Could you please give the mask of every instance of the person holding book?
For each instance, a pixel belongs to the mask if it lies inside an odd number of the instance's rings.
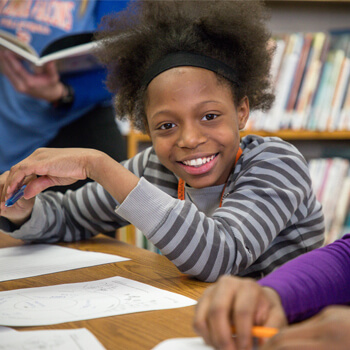
[[[308,167],[303,157],[295,147],[278,138],[264,138],[252,135],[240,140],[239,130],[244,128],[250,109],[268,109],[274,99],[270,91],[269,70],[272,52],[267,43],[270,37],[266,28],[264,6],[259,2],[205,1],[205,7],[195,1],[135,1],[126,10],[105,19],[105,31],[98,34],[101,44],[100,57],[109,68],[107,86],[116,94],[115,105],[118,115],[127,115],[134,126],[149,133],[153,145],[121,164],[101,152],[89,149],[39,149],[0,177],[1,221],[0,227],[14,237],[37,242],[71,241],[88,238],[98,233],[132,223],[170,260],[183,272],[204,281],[215,281],[220,275],[230,274],[260,278],[292,258],[323,245],[324,220],[321,208],[312,189]],[[96,181],[74,192],[62,194],[41,191],[55,185],[65,185],[88,177]],[[4,206],[7,199],[25,183],[24,197],[10,207]]]
[[[59,74],[54,62],[47,63],[41,69],[33,70],[10,50],[0,48],[0,173],[4,172],[40,147],[86,147],[98,149],[105,152],[118,161],[126,159],[126,145],[116,122],[111,100],[112,96],[104,84],[106,73],[102,66],[90,70]],[[0,31],[17,37],[20,41],[24,41],[40,52],[50,43],[68,35],[94,32],[103,15],[120,10],[126,6],[127,1],[71,0],[45,1],[5,0],[0,4]]]
[[[289,323],[299,323],[283,329],[272,339],[263,346],[263,350],[281,349],[288,350],[297,349],[320,350],[324,349],[341,350],[350,349],[350,335],[346,330],[350,325],[350,307],[340,305],[350,305],[350,233],[342,238],[326,246],[300,256],[285,264],[257,282],[247,278],[230,277],[226,276],[222,278],[215,284],[207,289],[197,304],[194,325],[197,332],[202,335],[206,342],[220,349],[230,350],[251,349],[251,326],[260,325],[274,327],[282,327]],[[231,325],[235,325],[237,336],[237,343],[232,339]]]

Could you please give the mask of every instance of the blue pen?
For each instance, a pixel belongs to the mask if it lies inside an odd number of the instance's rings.
[[[20,189],[13,194],[5,203],[6,208],[7,207],[10,207],[14,205],[22,196],[23,198],[24,192],[25,187],[26,189],[26,185],[23,185]]]

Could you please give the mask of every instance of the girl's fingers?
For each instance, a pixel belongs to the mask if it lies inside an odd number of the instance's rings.
[[[234,292],[232,288],[226,288],[228,276],[225,276],[220,278],[217,283],[206,289],[199,301],[197,305],[194,321],[194,327],[197,333],[203,337],[206,343],[220,349],[235,349],[232,338],[231,321],[230,314],[231,316],[232,297],[234,296]]]
[[[261,304],[260,300],[262,296],[262,288],[254,281],[246,278],[244,285],[241,286],[239,292],[236,297],[234,308],[235,311],[233,315],[234,319],[233,319],[235,326],[237,334],[237,341],[238,349],[250,349],[252,346],[252,341],[251,330],[254,324],[256,314],[258,310],[258,306]]]
[[[283,308],[279,294],[273,289],[268,287],[263,287],[265,297],[264,300],[268,300],[268,303],[262,305],[259,309],[262,313],[267,306],[268,310],[263,314],[256,314],[256,324],[263,325],[269,327],[280,328],[286,326],[288,322],[285,312]]]
[[[197,306],[194,323],[194,327],[199,334],[205,339],[206,343],[220,349],[231,350],[252,349],[252,341],[251,330],[254,325],[265,325],[270,319],[272,314],[276,312],[276,320],[278,320],[278,325],[284,324],[285,316],[281,305],[280,307],[278,294],[270,294],[262,287],[253,280],[247,278],[243,278],[228,276],[223,276],[204,293]],[[232,338],[232,325],[235,325],[236,341]]]
[[[199,300],[196,306],[195,315],[193,323],[193,327],[196,332],[201,335],[207,344],[212,345],[208,326],[207,322],[208,312],[210,306],[211,300],[211,296],[214,286],[214,285],[205,290],[203,294]]]
[[[208,312],[208,321],[212,343],[218,348],[226,350],[235,350],[236,348],[232,335],[232,312],[235,312],[234,307],[237,290],[230,279],[222,278],[215,291],[212,297]]]

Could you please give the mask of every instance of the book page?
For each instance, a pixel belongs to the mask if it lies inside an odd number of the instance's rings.
[[[8,327],[0,326],[0,338],[1,340],[2,333],[15,332],[17,332],[13,329]]]
[[[19,49],[24,51],[30,54],[33,56],[39,57],[38,53],[36,51],[33,47],[28,44],[23,42],[20,40],[14,35],[6,31],[0,29],[0,40],[1,38],[0,43],[4,44],[5,42],[9,43],[13,45]],[[6,47],[6,45],[3,46]]]
[[[61,74],[65,73],[65,74],[74,72],[85,71],[103,67],[94,54],[94,52],[97,48],[97,42],[92,41],[92,33],[85,33],[70,35],[58,39],[51,43],[43,50],[43,54],[41,56],[36,52],[34,48],[27,44],[22,42],[15,36],[5,31],[0,30],[0,47],[7,49],[15,53],[22,59],[29,62],[32,66],[30,67],[33,71],[37,67],[41,67],[49,62],[55,61],[57,65],[57,69]]]
[[[95,252],[91,252],[47,244],[33,244],[13,247],[0,248],[0,281],[5,281],[42,275],[62,271],[70,270],[103,264],[120,262],[130,260],[130,259],[115,255]]]
[[[35,326],[56,324],[138,312],[176,308],[195,305],[196,301],[187,297],[122,277],[114,277],[90,282],[65,284],[43,287],[20,289],[0,292],[0,325],[15,326]]]
[[[202,338],[198,337],[193,337],[195,338],[179,338],[169,339],[164,341],[160,343],[155,347],[151,350],[180,350],[178,349],[185,350],[213,350],[215,349],[211,346],[207,345]],[[253,346],[253,350],[257,350],[259,349],[258,345],[254,344]],[[254,342],[257,343],[257,341]]]
[[[96,350],[101,350],[105,349],[93,334],[85,328],[80,329],[64,330],[45,330],[29,331],[13,332],[4,334],[0,333],[0,350],[28,349],[55,350],[79,350],[83,349]]]
[[[206,345],[203,339],[199,337],[196,337],[192,338],[175,338],[166,340],[160,343],[155,347],[151,350],[180,350],[178,349],[185,350],[214,350],[213,346]]]
[[[56,61],[58,71],[61,73],[66,73],[75,72],[94,69],[102,66],[95,55],[94,57],[94,51],[97,46],[96,42],[92,42],[58,51],[50,54],[38,59],[36,62],[36,66],[42,66],[47,63],[52,61]]]

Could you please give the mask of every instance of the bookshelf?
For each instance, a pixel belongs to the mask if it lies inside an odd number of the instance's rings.
[[[335,58],[339,48],[332,37],[329,41],[328,52],[324,49],[324,56],[320,55],[319,80],[315,83],[310,100],[313,101],[313,107],[309,107],[306,121],[300,125],[298,130],[289,130],[296,126],[292,118],[298,113],[292,115],[288,121],[288,112],[279,126],[266,125],[261,129],[276,129],[274,130],[256,130],[252,133],[263,135],[275,135],[292,143],[298,148],[308,161],[316,195],[323,205],[325,214],[328,239],[326,243],[330,242],[346,232],[350,232],[350,206],[349,202],[350,194],[350,174],[348,170],[350,157],[350,109],[347,113],[348,122],[340,126],[334,123],[334,113],[332,118],[332,108],[325,102],[329,96],[333,96],[331,107],[337,101],[335,92],[339,91],[338,85],[350,90],[349,70],[345,83],[341,84],[341,73],[345,63],[337,66]],[[271,13],[270,28],[271,32],[276,38],[297,33],[339,33],[350,35],[350,1],[323,1],[312,0],[308,1],[266,1]],[[348,60],[347,65],[350,60],[350,45],[348,40],[347,46],[340,47],[344,50],[342,54]],[[325,82],[330,82],[338,73],[337,84],[335,81],[322,91],[322,85],[326,87]],[[342,110],[346,111],[346,105],[343,98]],[[331,111],[328,115],[324,113],[327,108]],[[276,90],[277,99],[280,91]],[[338,126],[342,130],[336,130]],[[326,73],[328,69],[328,80]],[[282,99],[283,94],[279,94]]]
[[[271,119],[272,112],[267,123],[259,122],[254,126],[250,123],[250,129],[254,129],[253,133],[265,136],[270,135],[278,136],[294,144],[308,160],[315,193],[323,205],[326,219],[326,233],[328,237],[326,243],[330,242],[346,232],[350,232],[350,175],[349,171],[350,151],[350,110],[346,103],[346,96],[350,96],[350,77],[349,68],[343,69],[350,65],[350,1],[324,1],[310,0],[308,1],[265,1],[271,12],[270,29],[275,38],[288,38],[286,45],[291,42],[292,35],[297,43],[297,33],[317,33],[326,34],[325,43],[320,52],[318,68],[314,68],[318,80],[314,80],[313,87],[309,93],[309,104],[304,104],[304,113],[299,113],[295,103],[294,110],[288,110],[288,102],[292,94],[292,90],[286,92],[278,88],[278,80],[275,75],[276,100],[283,101]],[[347,44],[343,46],[337,45],[335,33],[344,35],[348,34]],[[299,54],[295,72],[301,63],[302,48],[294,45],[290,47],[291,52]],[[340,115],[346,116],[348,122],[338,124],[339,120],[344,120]],[[280,121],[276,123],[276,118],[283,114],[283,107],[286,112]],[[338,97],[341,85],[344,90],[342,98]],[[295,84],[297,74],[293,76],[291,84]],[[301,117],[302,122],[296,122],[295,116]],[[289,58],[289,68],[293,63],[293,59]],[[305,79],[305,71],[298,76]],[[347,70],[347,78],[341,78]],[[299,90],[295,88],[300,94],[302,90],[299,84]],[[337,61],[340,56],[346,60]],[[306,64],[309,56],[305,55]],[[281,83],[280,87],[289,83]],[[306,92],[302,97],[308,96]]]
[[[266,4],[270,12],[269,28],[274,38],[289,38],[296,33],[322,33],[326,34],[337,32],[349,33],[348,49],[344,48],[344,60],[347,56],[349,61],[348,75],[343,84],[344,94],[341,106],[343,111],[348,94],[350,103],[350,0],[317,0],[271,1],[267,0]],[[332,163],[344,170],[344,162],[340,167],[338,160],[340,158],[350,161],[350,104],[347,112],[348,123],[344,123],[339,128],[328,122],[322,127],[309,124],[305,122],[296,127],[294,121],[290,116],[284,124],[276,124],[276,119],[272,120],[273,127],[268,123],[254,122],[255,118],[266,118],[266,115],[260,115],[250,117],[251,122],[247,124],[247,130],[241,131],[241,138],[250,133],[262,136],[277,136],[295,145],[315,169],[320,164],[316,165],[317,161],[325,167],[323,158],[327,159],[327,169],[331,169]],[[349,205],[350,191],[349,180],[344,180],[343,189],[338,191],[342,195],[344,208],[330,208],[329,203],[324,203],[324,207],[328,209],[326,215],[330,215],[329,212],[341,211],[343,216],[348,217],[344,220],[347,229],[350,233],[350,210]],[[128,136],[128,156],[132,157],[139,151],[151,144],[149,136],[131,130]],[[332,62],[329,54],[331,50],[333,41],[329,40],[329,46],[323,49],[323,62],[320,57],[317,77],[320,81],[324,71],[323,67],[328,60]],[[309,112],[311,108],[311,100],[315,103],[320,82],[316,82],[311,92]],[[326,95],[319,94],[318,101],[323,102],[332,90],[334,100],[335,92],[340,90],[334,86]],[[308,53],[305,59],[305,69],[300,79],[299,94],[302,90],[301,87],[306,75]],[[278,77],[280,72],[276,69],[275,77],[276,101],[281,98],[277,89]],[[134,228],[130,227],[127,235],[129,242],[135,240]],[[317,180],[322,176],[319,170],[314,176]],[[328,185],[328,190],[336,194],[336,189]],[[323,188],[327,188],[325,178],[317,182],[323,182]],[[274,114],[274,118],[284,111],[280,110]],[[313,113],[317,116],[319,112],[324,114],[323,109]],[[310,48],[314,40],[314,35],[310,40]],[[278,66],[282,68],[282,58]],[[268,117],[271,121],[271,111]],[[290,92],[285,95],[290,97]],[[339,178],[334,182],[340,182]]]
[[[275,132],[271,132],[262,130],[244,130],[240,132],[240,136],[243,137],[249,134],[253,134],[261,136],[272,136],[279,137],[287,141],[302,140],[311,140],[315,141],[330,140],[341,140],[350,141],[350,131],[318,132],[319,131],[300,130],[296,131],[292,130],[280,130]],[[131,158],[139,152],[140,148],[143,144],[147,145],[151,143],[150,137],[146,134],[131,130],[128,135],[128,157]]]

